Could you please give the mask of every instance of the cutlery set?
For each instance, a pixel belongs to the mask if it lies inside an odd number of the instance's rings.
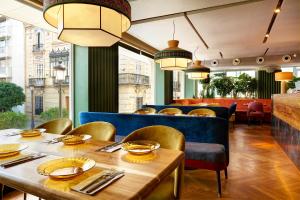
[[[95,151],[98,152],[106,152],[111,153],[116,151],[120,149],[121,149],[122,145],[122,142],[118,142],[111,144],[100,148]]]
[[[124,176],[124,171],[108,170],[106,170],[93,176],[76,185],[71,188],[73,190],[84,194],[93,195],[95,194],[107,186],[120,178]]]
[[[35,160],[41,158],[46,157],[47,155],[43,153],[33,153],[35,154],[31,154],[21,158],[6,162],[0,165],[1,168],[8,168],[21,164]]]

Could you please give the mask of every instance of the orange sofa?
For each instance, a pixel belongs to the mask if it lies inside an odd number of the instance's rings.
[[[255,101],[263,103],[264,107],[265,116],[264,121],[270,123],[271,121],[271,111],[272,105],[271,107],[272,102],[271,99],[256,99],[236,98],[202,98],[200,99],[178,99],[174,100],[174,103],[178,104],[187,105],[193,105],[201,103],[206,103],[210,104],[211,103],[216,103],[224,107],[229,107],[232,103],[236,102],[237,103],[236,116],[236,121],[239,122],[246,122],[247,120],[247,114],[248,104],[251,102]]]

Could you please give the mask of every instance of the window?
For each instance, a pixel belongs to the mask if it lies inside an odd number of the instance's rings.
[[[5,53],[6,53],[5,48],[6,50],[6,41],[4,40],[0,40],[0,56],[6,56]]]
[[[35,113],[36,115],[40,115],[43,111],[43,96],[35,96]]]
[[[42,64],[36,64],[36,77],[39,78],[44,78],[44,65]]]
[[[147,57],[134,52],[119,46],[119,112],[126,113],[132,113],[138,108],[142,107],[143,104],[154,104],[154,63],[153,59]]]
[[[143,102],[143,97],[137,97],[136,100],[136,110],[142,108]]]
[[[176,99],[184,98],[184,85],[185,73],[181,71],[173,71],[173,98]]]

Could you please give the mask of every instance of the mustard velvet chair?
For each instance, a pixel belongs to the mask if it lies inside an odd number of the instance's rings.
[[[216,117],[216,113],[213,110],[205,108],[198,108],[200,109],[195,109],[189,112],[188,115],[195,116],[199,116],[212,117]]]
[[[70,119],[66,118],[59,118],[61,119],[57,119],[50,121],[49,121],[38,126],[35,128],[42,128],[46,129],[47,134],[48,133],[59,134],[63,135],[67,133],[72,130],[72,121]]]
[[[154,126],[150,126],[139,129],[133,132],[129,135],[123,139],[123,142],[138,140],[151,140],[160,143],[161,147],[162,148],[182,151],[185,152],[185,139],[183,134],[179,131],[171,127],[159,125]],[[175,171],[168,177],[162,181],[146,199],[149,200],[164,200],[179,199],[181,192],[181,188],[184,172],[184,160]]]
[[[93,122],[82,125],[74,129],[68,133],[66,134],[69,135],[78,135],[87,134],[92,136],[92,139],[96,140],[105,141],[114,141],[115,139],[116,132],[116,128],[111,124],[107,122],[104,122],[101,121],[97,122]]]
[[[149,107],[144,107],[146,108],[142,108],[135,111],[134,114],[155,114],[156,113],[156,109]]]
[[[182,110],[181,110],[177,108],[166,108],[161,110],[157,113],[161,114],[170,115],[182,114]]]

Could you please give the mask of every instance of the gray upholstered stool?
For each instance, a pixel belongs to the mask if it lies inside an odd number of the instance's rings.
[[[218,194],[221,198],[221,186],[220,171],[223,170],[225,171],[225,176],[227,180],[227,167],[228,163],[227,161],[225,149],[223,145],[219,144],[202,143],[192,142],[186,142],[185,157],[185,163],[186,169],[205,169],[212,170],[216,171],[217,177]]]

